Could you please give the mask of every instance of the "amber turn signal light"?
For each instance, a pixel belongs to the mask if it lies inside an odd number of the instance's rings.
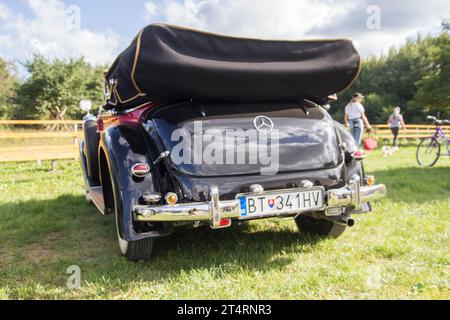
[[[170,205],[173,205],[177,203],[178,201],[178,196],[174,193],[167,193],[165,196],[166,203]]]
[[[367,176],[366,181],[367,179],[367,185],[370,186],[375,185],[375,177],[373,176]]]

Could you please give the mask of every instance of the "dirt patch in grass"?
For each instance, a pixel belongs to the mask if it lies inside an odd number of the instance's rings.
[[[63,238],[63,234],[57,232],[50,233],[38,243],[36,243],[27,246],[21,249],[21,257],[27,261],[36,265],[40,265],[44,263],[53,262],[58,260],[61,255],[61,251],[56,249]]]

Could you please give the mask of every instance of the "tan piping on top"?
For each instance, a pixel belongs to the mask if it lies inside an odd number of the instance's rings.
[[[252,40],[268,41],[279,42],[301,42],[305,43],[310,42],[335,41],[351,41],[351,38],[335,38],[313,39],[297,40],[275,39],[265,39],[259,38],[243,37],[233,36],[216,33],[199,30],[181,26],[159,23],[153,24],[153,25],[164,26],[175,29],[200,33],[208,35],[212,35],[220,37],[233,39]]]
[[[122,104],[130,102],[140,97],[146,95],[142,93],[140,93],[136,94],[136,95],[126,100],[122,100],[122,99],[119,94],[116,88],[114,88],[114,91],[120,103],[122,103]]]
[[[143,32],[146,29],[142,29],[139,34],[137,40],[136,50],[135,55],[131,76],[131,79],[134,86],[139,94],[142,94],[142,92],[137,84],[136,80],[135,79],[135,73],[138,60],[140,52],[141,46],[141,39]]]
[[[142,35],[145,29],[144,27],[138,35],[136,49],[133,66],[131,74],[131,80],[137,92],[136,95],[124,101],[121,98],[116,88],[116,84],[111,92],[115,93],[120,103],[126,103],[132,101],[137,98],[144,95],[138,85],[135,79],[135,75],[137,64],[139,58],[141,46],[141,41]],[[164,26],[176,29],[189,31],[201,33],[209,35],[213,35],[225,38],[240,39],[252,39],[250,38],[246,38],[230,36],[198,30],[179,26],[167,24],[154,24],[157,25]],[[346,38],[326,39],[321,39],[295,40],[268,40],[253,38],[253,40],[272,41],[279,42],[310,42],[333,41],[340,41],[351,40]],[[362,59],[360,58],[358,65],[358,70],[356,75],[353,79],[348,85],[345,89],[341,90],[341,92],[346,90],[351,87],[358,78],[360,74],[361,70]],[[355,48],[356,52],[358,50]]]

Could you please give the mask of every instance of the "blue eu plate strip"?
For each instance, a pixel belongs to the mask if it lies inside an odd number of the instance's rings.
[[[246,203],[246,199],[245,197],[241,197],[240,200],[240,215],[242,216],[246,216],[248,215]]]

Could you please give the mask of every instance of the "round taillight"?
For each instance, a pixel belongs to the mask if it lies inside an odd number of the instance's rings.
[[[355,160],[362,160],[364,159],[366,155],[365,155],[364,151],[357,151],[353,153],[352,156]]]
[[[176,204],[178,202],[178,198],[177,194],[170,192],[165,195],[165,200],[167,204],[172,205]]]
[[[146,176],[150,171],[150,166],[147,164],[142,163],[138,163],[133,166],[131,170],[132,175],[138,178],[142,178]]]
[[[376,181],[374,176],[367,176],[366,178],[367,184],[368,186],[372,186],[376,184],[375,183]]]

